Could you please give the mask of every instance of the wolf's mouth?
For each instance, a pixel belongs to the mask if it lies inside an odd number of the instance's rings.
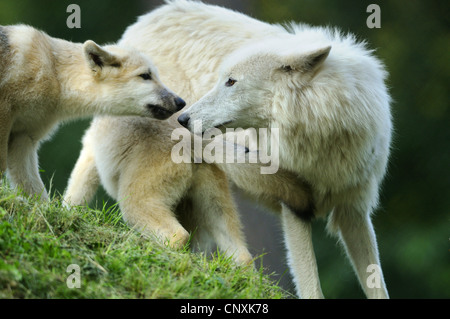
[[[175,113],[159,105],[149,104],[148,103],[147,107],[151,112],[155,119],[164,120],[168,118]]]
[[[214,126],[214,127],[206,129],[202,132],[202,137],[203,137],[206,131],[210,130],[215,128],[221,130],[222,133],[225,133],[226,125],[232,122],[232,120],[231,120],[224,122],[220,124]]]
[[[222,128],[226,128],[226,124],[227,125],[229,124],[233,121],[231,120],[224,122],[213,127],[215,128],[222,129]]]

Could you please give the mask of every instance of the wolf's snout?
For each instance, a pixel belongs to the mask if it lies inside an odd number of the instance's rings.
[[[179,111],[185,106],[186,106],[186,102],[182,99],[180,97],[176,97],[174,100],[176,106],[176,110]]]
[[[189,114],[185,112],[186,113],[181,114],[178,118],[178,121],[183,127],[188,128],[188,126],[190,118]]]

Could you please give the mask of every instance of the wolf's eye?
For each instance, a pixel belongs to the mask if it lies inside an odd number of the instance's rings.
[[[138,75],[145,80],[152,80],[152,76],[151,73],[146,73]]]
[[[231,78],[229,78],[227,82],[226,81],[225,86],[230,87],[234,85],[234,84],[238,81]]]

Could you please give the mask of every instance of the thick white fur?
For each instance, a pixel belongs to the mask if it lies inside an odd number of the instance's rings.
[[[13,185],[18,186],[29,194],[41,194],[41,198],[47,198],[47,194],[39,175],[37,153],[41,141],[50,136],[60,122],[74,118],[91,116],[95,114],[155,116],[149,105],[158,105],[167,109],[168,113],[172,114],[178,110],[175,102],[176,96],[160,81],[156,70],[149,58],[133,49],[115,45],[101,47],[90,40],[80,44],[53,38],[42,32],[25,25],[0,27],[0,56],[2,60],[0,64],[0,174],[6,171]],[[138,75],[152,72],[153,81],[146,81]]]
[[[264,40],[246,43],[236,49],[221,65],[218,80],[214,88],[184,112],[191,118],[186,127],[192,129],[192,121],[202,120],[204,130],[225,123],[227,127],[261,127],[280,128],[280,167],[297,173],[311,185],[317,216],[324,216],[331,211],[329,218],[329,229],[339,233],[355,268],[363,288],[369,297],[387,297],[383,279],[381,288],[367,288],[367,266],[380,263],[372,225],[369,216],[378,203],[378,189],[386,170],[391,136],[390,98],[384,83],[386,73],[382,65],[362,43],[357,43],[352,36],[341,35],[338,31],[293,24],[288,30],[272,29],[276,34],[265,34],[263,29],[257,34],[264,34]],[[293,274],[299,284],[297,288],[299,293],[305,296],[320,296],[320,287],[306,279],[302,279],[304,270],[297,266],[298,262],[294,249],[289,249]],[[285,223],[288,249],[296,244],[290,239],[296,231],[291,228],[297,222]],[[230,78],[237,81],[232,87],[225,85]],[[305,231],[299,220],[298,231]],[[283,215],[284,220],[289,215],[284,208]],[[246,23],[242,21],[241,28],[246,29]],[[310,236],[299,240],[310,241]],[[305,294],[309,287],[312,295]]]
[[[182,95],[189,105],[198,101],[186,111],[192,120],[201,119],[205,128],[231,121],[230,126],[256,127],[276,127],[280,129],[280,172],[263,182],[257,170],[251,170],[251,165],[228,164],[220,166],[236,184],[254,195],[273,192],[278,187],[288,198],[295,198],[299,192],[292,180],[293,175],[310,186],[317,218],[328,216],[329,230],[339,235],[367,296],[371,298],[384,298],[388,296],[382,275],[380,288],[370,288],[365,284],[369,274],[365,271],[370,264],[380,264],[376,242],[370,215],[378,200],[378,189],[385,171],[389,150],[391,127],[389,97],[384,84],[385,72],[381,64],[362,43],[357,43],[352,36],[345,36],[333,30],[294,24],[288,28],[265,23],[226,9],[197,2],[179,0],[173,1],[139,18],[138,22],[128,28],[121,40],[121,44],[134,47],[148,54],[157,64],[164,82]],[[299,296],[306,298],[323,298],[311,239],[311,223],[297,217],[291,209],[292,205],[271,202],[269,206],[282,215],[290,264]],[[167,138],[149,133],[136,142],[145,145],[144,140],[168,144]],[[231,87],[226,87],[225,83],[231,76],[238,81]],[[150,168],[140,167],[142,172]],[[131,133],[136,127],[129,126]]]
[[[154,237],[174,247],[183,247],[189,240],[191,231],[194,235],[193,242],[202,250],[208,250],[212,242],[217,244],[220,249],[241,264],[250,264],[252,258],[246,247],[241,224],[224,173],[213,165],[196,165],[188,163],[175,164],[171,159],[171,151],[176,142],[170,139],[173,128],[166,122],[146,118],[132,117],[117,118],[109,117],[96,117],[83,137],[83,149],[72,173],[64,199],[66,203],[73,205],[83,205],[90,202],[101,183],[111,197],[117,200],[124,218],[128,224],[147,236]]]

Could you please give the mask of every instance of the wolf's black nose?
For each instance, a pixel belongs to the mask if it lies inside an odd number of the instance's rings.
[[[188,125],[190,118],[189,114],[185,112],[186,113],[181,114],[178,118],[178,122],[184,127],[187,128],[188,126]]]
[[[186,107],[186,102],[182,99],[180,97],[176,97],[174,101],[177,108],[177,111],[181,110],[185,105]]]

